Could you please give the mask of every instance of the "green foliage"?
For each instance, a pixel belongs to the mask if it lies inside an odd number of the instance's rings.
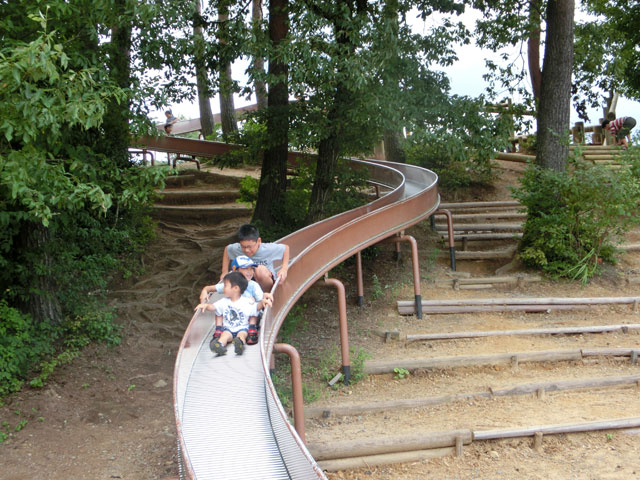
[[[371,289],[371,296],[372,300],[376,300],[382,296],[384,292],[381,284],[376,274],[373,274],[372,278]]]
[[[0,398],[18,390],[35,370],[39,373],[28,383],[33,387],[42,387],[56,366],[71,362],[78,354],[79,350],[93,341],[106,343],[113,346],[120,344],[120,326],[114,323],[114,315],[91,311],[84,315],[69,319],[60,325],[54,325],[47,322],[34,322],[30,316],[22,314],[14,308],[10,307],[4,299],[0,299]],[[54,355],[57,347],[61,348],[60,353]]]
[[[275,225],[263,225],[257,221],[263,240],[273,241],[306,226],[307,210],[314,177],[313,165],[302,163],[296,167],[295,174],[289,178],[289,185],[281,205],[275,206],[277,210],[274,215],[278,220]],[[366,203],[365,191],[367,186],[365,170],[351,169],[348,162],[341,160],[335,170],[333,188],[333,193],[325,205],[325,216],[329,217],[357,207]],[[246,184],[250,190],[241,199],[257,198],[257,185],[248,179]]]
[[[403,379],[409,376],[411,374],[410,373],[407,369],[399,367],[397,367],[392,370],[395,372],[394,379]]]
[[[630,174],[630,169],[613,170],[574,159],[570,161],[568,170],[560,173],[530,165],[521,181],[521,186],[513,190],[513,196],[527,208],[528,216],[520,246],[520,255],[525,264],[545,271],[554,276],[581,279],[584,283],[597,272],[599,259],[614,261],[615,245],[632,226],[639,223],[638,210],[640,203],[640,186],[637,178]]]
[[[10,307],[5,299],[0,299],[0,398],[20,389],[28,375],[32,366],[54,352],[53,344],[57,334],[53,326],[47,323],[34,324],[30,317],[21,313],[17,309]]]
[[[497,116],[484,112],[481,101],[456,96],[449,102],[440,104],[437,118],[430,121],[435,123],[418,125],[407,139],[406,157],[408,162],[431,169],[439,175],[439,184],[442,188],[454,190],[468,186],[474,183],[489,183],[492,178],[491,159],[495,152],[507,145],[510,123],[508,116]]]
[[[305,319],[306,305],[296,305],[287,315],[279,331],[279,337],[281,342],[286,343],[292,343],[293,338],[297,335],[305,333],[308,329],[309,325]]]
[[[351,383],[354,384],[359,382],[367,378],[367,375],[364,368],[366,360],[370,359],[371,355],[363,349],[359,347],[350,348],[351,374]]]
[[[240,181],[240,196],[237,201],[241,203],[248,203],[254,209],[257,200],[258,194],[259,180],[251,176],[244,176]]]

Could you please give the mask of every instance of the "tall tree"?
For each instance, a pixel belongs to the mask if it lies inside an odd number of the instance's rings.
[[[264,59],[260,53],[253,56],[254,87],[257,105],[259,110],[264,110],[267,106],[267,90],[265,82],[263,79],[265,75]],[[262,16],[262,0],[252,0],[252,27],[254,36],[261,36],[263,14]]]
[[[231,62],[231,49],[228,47],[229,43],[229,0],[220,0],[218,3],[218,20],[217,39],[220,46],[220,55],[218,72],[219,74],[219,92],[220,108],[222,132],[224,137],[228,138],[237,134],[238,130],[233,96],[234,90],[234,84],[232,76]]]
[[[210,91],[205,57],[206,47],[203,31],[203,21],[201,0],[194,0],[195,6],[195,12],[193,26],[194,33],[193,37],[194,41],[194,59],[196,74],[198,101],[202,134],[206,137],[210,136],[214,131],[214,122],[209,95]]]
[[[574,0],[550,0],[547,5],[546,19],[547,29],[544,58],[542,71],[541,94],[538,113],[537,146],[536,162],[542,166],[557,171],[565,171],[569,150],[567,133],[570,122],[571,80],[573,61]]]
[[[335,86],[332,93],[329,93],[330,99],[327,115],[327,127],[318,144],[318,153],[314,180],[310,198],[307,219],[309,223],[316,222],[323,217],[325,207],[334,184],[334,174],[337,164],[339,155],[344,152],[342,144],[346,135],[348,113],[353,109],[355,92],[350,88],[350,74],[347,70],[349,63],[346,59],[354,57],[359,43],[359,29],[362,24],[362,19],[367,13],[367,5],[365,1],[341,0],[336,2],[333,9],[326,8],[316,10],[330,23],[335,40],[335,46],[332,53],[336,64]]]
[[[269,140],[264,155],[256,207],[254,211],[253,219],[267,225],[271,225],[277,220],[274,215],[282,204],[282,199],[286,190],[286,175],[288,148],[289,117],[288,98],[288,66],[282,54],[289,31],[289,0],[271,0],[269,4],[269,34],[272,56],[269,62],[269,87],[267,117],[267,136]]]

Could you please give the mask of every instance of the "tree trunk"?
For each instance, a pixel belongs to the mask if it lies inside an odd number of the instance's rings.
[[[117,14],[118,23],[111,26],[111,41],[109,47],[110,52],[109,59],[110,78],[120,87],[126,89],[131,88],[131,67],[130,63],[131,35],[131,26],[127,13],[127,0],[117,0],[113,3]],[[108,106],[108,111],[104,118],[103,126],[105,133],[103,138],[105,142],[104,153],[115,161],[117,165],[123,168],[130,166],[128,150],[130,140],[129,135],[129,116],[130,104],[128,100],[122,103],[112,100]]]
[[[256,206],[253,217],[253,221],[258,221],[265,225],[273,225],[278,220],[274,214],[282,203],[282,199],[286,190],[286,174],[288,150],[288,130],[289,126],[288,109],[288,65],[274,57],[269,63],[269,87],[267,121],[267,136],[270,140],[268,148],[265,150]],[[273,49],[277,51],[278,47],[288,37],[288,0],[272,0],[269,5],[269,34]]]
[[[266,108],[268,103],[266,86],[264,80],[255,80],[254,83],[256,99],[258,110],[263,110]],[[263,17],[262,14],[262,0],[252,0],[252,14],[253,28],[256,30],[260,29],[260,23]],[[257,56],[253,59],[254,69],[258,77],[264,77],[264,60],[261,56]]]
[[[24,263],[31,266],[33,274],[28,296],[21,308],[24,312],[30,314],[34,321],[39,323],[48,320],[54,323],[60,323],[63,318],[60,306],[56,298],[57,287],[51,271],[52,261],[51,256],[46,249],[50,241],[50,230],[39,222],[26,222],[21,226],[20,237],[20,248],[28,257]],[[39,265],[34,264],[33,257],[39,258]]]
[[[233,83],[231,67],[231,62],[227,57],[227,55],[223,53],[220,57],[219,73],[220,83],[220,90],[219,94],[220,100],[220,106],[222,133],[225,139],[238,133],[238,130],[233,95]],[[218,17],[219,24],[218,37],[219,42],[222,46],[227,43],[228,33],[228,27],[227,23],[228,19],[228,7],[227,2],[220,2]]]
[[[540,54],[540,42],[541,0],[530,0],[529,7],[530,35],[528,41],[528,64],[534,98],[537,103],[540,99],[541,83]]]
[[[214,120],[210,102],[208,77],[205,58],[205,44],[202,26],[201,7],[201,0],[195,0],[196,13],[194,19],[194,48],[195,46],[194,60],[196,71],[196,77],[200,118],[201,128],[202,135],[206,138],[214,132]]]
[[[324,208],[332,191],[334,182],[334,174],[337,164],[340,147],[339,137],[334,128],[330,135],[319,142],[318,154],[313,186],[309,204],[307,219],[307,223],[314,223],[322,219],[324,215]]]
[[[401,113],[397,108],[393,108],[386,116],[390,121],[385,129],[383,133],[383,137],[385,156],[385,160],[401,163],[406,162],[405,153],[402,144],[403,135],[401,127],[402,117]],[[389,56],[394,59],[399,57],[398,46],[398,34],[399,30],[398,13],[398,0],[389,0],[385,2],[383,12],[384,21],[387,22],[389,35],[388,48],[391,50]],[[397,68],[394,61],[389,61],[383,69],[382,75],[385,86],[398,92],[400,88],[400,81]]]
[[[403,135],[401,131],[388,129],[384,131],[384,141],[385,159],[389,161],[401,163],[405,163],[406,159],[404,150],[401,144]]]
[[[536,161],[538,165],[558,171],[565,171],[569,150],[567,133],[570,125],[571,76],[573,63],[573,34],[574,0],[553,0],[548,2],[547,13],[547,30],[545,51],[542,74],[541,96],[537,122],[538,129],[537,136],[537,152]]]

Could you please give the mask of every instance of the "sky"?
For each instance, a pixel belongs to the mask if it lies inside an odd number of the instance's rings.
[[[487,71],[485,64],[485,59],[489,54],[472,44],[457,47],[458,62],[448,68],[440,68],[449,76],[452,94],[476,97],[485,92],[488,83],[482,78]],[[640,102],[620,97],[617,104],[616,112],[617,116],[631,116],[640,120]],[[190,119],[199,117],[199,110],[196,102],[171,106],[173,113],[180,118]],[[590,121],[586,125],[595,125],[602,116],[601,109],[587,109]],[[241,79],[247,66],[247,61],[235,63],[233,69],[234,78]],[[254,103],[254,100],[248,100],[241,97],[235,97],[235,108]],[[465,13],[465,22],[469,28],[473,28],[475,17],[479,14]],[[413,24],[416,31],[420,31],[429,27],[420,20],[415,20]],[[160,123],[164,121],[164,112],[152,112],[152,117]],[[211,102],[213,112],[218,113],[220,109],[217,95]],[[579,119],[576,111],[572,107],[570,120],[572,125]],[[518,50],[513,50],[512,59],[517,56]],[[498,62],[497,54],[492,58]],[[516,104],[518,99],[512,99]]]

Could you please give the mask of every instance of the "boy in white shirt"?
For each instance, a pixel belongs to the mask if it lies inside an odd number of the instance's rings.
[[[232,340],[236,354],[242,355],[248,335],[249,328],[256,329],[257,315],[255,302],[242,294],[247,289],[248,281],[241,272],[231,272],[224,277],[223,298],[213,304],[199,304],[195,309],[215,310],[216,320],[216,332],[221,331],[219,337],[214,336],[210,343],[211,350],[219,356],[226,354],[226,345]]]
[[[265,306],[271,306],[273,297],[271,293],[267,292],[263,292],[259,284],[253,280],[255,263],[248,257],[243,255],[233,259],[232,264],[232,271],[237,271],[243,274],[248,281],[248,286],[242,295],[256,301],[256,309],[259,313]],[[211,292],[223,293],[224,284],[221,282],[215,285],[205,286],[201,292],[200,297],[200,304],[207,304],[208,297]],[[250,345],[256,344],[258,340],[258,333],[257,326],[250,326],[248,333],[247,344]],[[214,333],[214,339],[216,339],[222,334],[221,328]]]

